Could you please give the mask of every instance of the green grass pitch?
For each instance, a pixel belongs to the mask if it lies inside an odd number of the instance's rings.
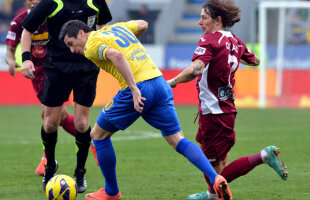
[[[266,165],[260,165],[248,174],[236,180],[229,184],[235,200],[289,200],[310,199],[310,110],[294,109],[240,109],[237,116],[236,125],[237,140],[235,145],[231,150],[229,162],[243,156],[256,153],[268,145],[274,145],[280,148],[280,157],[288,167],[288,180],[284,181],[270,168]],[[159,131],[151,127],[140,119],[126,130],[116,133],[112,138],[117,157],[117,171],[119,187],[125,200],[185,200],[189,194],[207,190],[202,173],[189,163],[185,158],[174,151],[160,135]],[[42,148],[40,136],[41,121],[40,114],[40,107],[0,107],[0,199],[11,200],[42,200],[46,199],[41,183],[42,177],[36,175],[34,171],[42,155]],[[59,164],[58,174],[65,174],[73,177],[76,161],[74,139],[59,128],[58,141],[56,148],[56,158]],[[189,106],[185,107],[178,106],[177,110],[184,134],[190,139],[194,140],[198,125],[193,123],[197,108]],[[104,186],[104,180],[100,170],[95,164],[92,154],[90,153],[86,164],[88,187],[86,193],[95,191]],[[101,108],[93,107],[91,111],[91,126],[93,126]],[[77,200],[84,199],[84,194],[79,194]],[[72,114],[73,109],[69,106],[69,110]]]

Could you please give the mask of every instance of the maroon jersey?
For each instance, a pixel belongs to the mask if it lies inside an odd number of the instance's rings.
[[[46,23],[41,26],[39,30],[35,31],[32,35],[31,50],[31,59],[35,66],[42,66],[44,62],[46,59],[46,47],[48,39],[48,32],[47,25]],[[11,46],[16,47],[20,42],[22,31],[23,31],[22,22],[25,19],[29,12],[29,10],[23,12],[15,17],[11,22],[9,30],[6,39],[5,44]]]
[[[244,43],[230,32],[226,31],[218,31],[216,32],[204,35],[200,40],[192,58],[193,61],[198,59],[207,64],[202,74],[196,78],[196,84],[199,96],[199,111],[204,115],[211,113],[214,114],[237,112],[234,103],[234,95],[232,89],[235,83],[234,75],[239,66],[240,58],[248,63],[255,63],[255,54],[249,51]]]

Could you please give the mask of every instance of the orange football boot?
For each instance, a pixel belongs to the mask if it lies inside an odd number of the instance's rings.
[[[223,176],[219,175],[218,174],[215,178],[215,182],[213,186],[214,189],[216,193],[220,200],[232,200],[232,194],[229,188],[226,180]]]
[[[47,161],[45,153],[45,151],[42,157],[40,162],[35,171],[36,174],[43,176],[45,172],[45,165],[47,165]]]
[[[101,189],[95,192],[86,194],[85,197],[86,200],[120,200],[122,199],[122,195],[119,191],[118,194],[114,196],[110,196],[107,194],[106,193],[104,188]]]

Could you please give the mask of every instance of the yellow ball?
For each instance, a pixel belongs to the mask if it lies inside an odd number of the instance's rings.
[[[75,180],[69,176],[65,175],[57,175],[50,179],[46,186],[46,195],[48,199],[49,200],[75,200],[77,195],[77,186]]]

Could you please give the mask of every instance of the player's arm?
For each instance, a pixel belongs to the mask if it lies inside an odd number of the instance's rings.
[[[145,33],[148,27],[148,22],[144,20],[135,20],[135,21],[137,25],[137,31],[134,33],[137,38],[139,37],[144,33]]]
[[[201,60],[197,59],[193,61],[190,66],[185,69],[179,74],[174,78],[170,80],[168,80],[169,85],[173,88],[177,86],[176,85],[180,83],[184,83],[188,82],[192,80],[203,73],[203,71],[206,65]]]
[[[28,30],[24,29],[21,38],[22,56],[22,62],[23,60],[22,69],[22,73],[26,78],[33,79],[34,77],[33,71],[35,71],[35,69],[30,57],[31,53],[30,54],[31,44],[32,37],[31,39],[32,34]]]
[[[16,71],[15,68],[21,67],[16,63],[15,59],[15,55],[16,47],[10,46],[12,45],[7,45],[7,51],[5,56],[5,60],[8,65],[9,65],[9,69],[8,70],[11,75],[14,76],[16,75]]]
[[[22,25],[24,29],[21,37],[22,55],[23,64],[22,65],[22,73],[26,78],[33,79],[34,77],[33,71],[35,70],[33,63],[30,59],[31,59],[30,52],[31,47],[32,33],[39,29],[41,25],[45,22],[49,15],[53,13],[58,7],[58,3],[54,1],[42,0],[39,4],[34,7],[24,20],[23,19]]]
[[[255,56],[255,60],[254,63],[249,63],[241,59],[240,62],[241,63],[245,65],[252,66],[258,66],[260,63],[260,59],[256,57]]]
[[[136,85],[131,69],[128,62],[125,57],[121,52],[116,50],[112,48],[109,48],[106,52],[105,56],[107,60],[111,61],[123,77],[124,78],[132,93],[133,97],[134,107],[137,112],[142,113],[143,109],[144,104],[143,104],[142,100],[147,100],[143,97],[141,97],[141,95],[140,91]]]

